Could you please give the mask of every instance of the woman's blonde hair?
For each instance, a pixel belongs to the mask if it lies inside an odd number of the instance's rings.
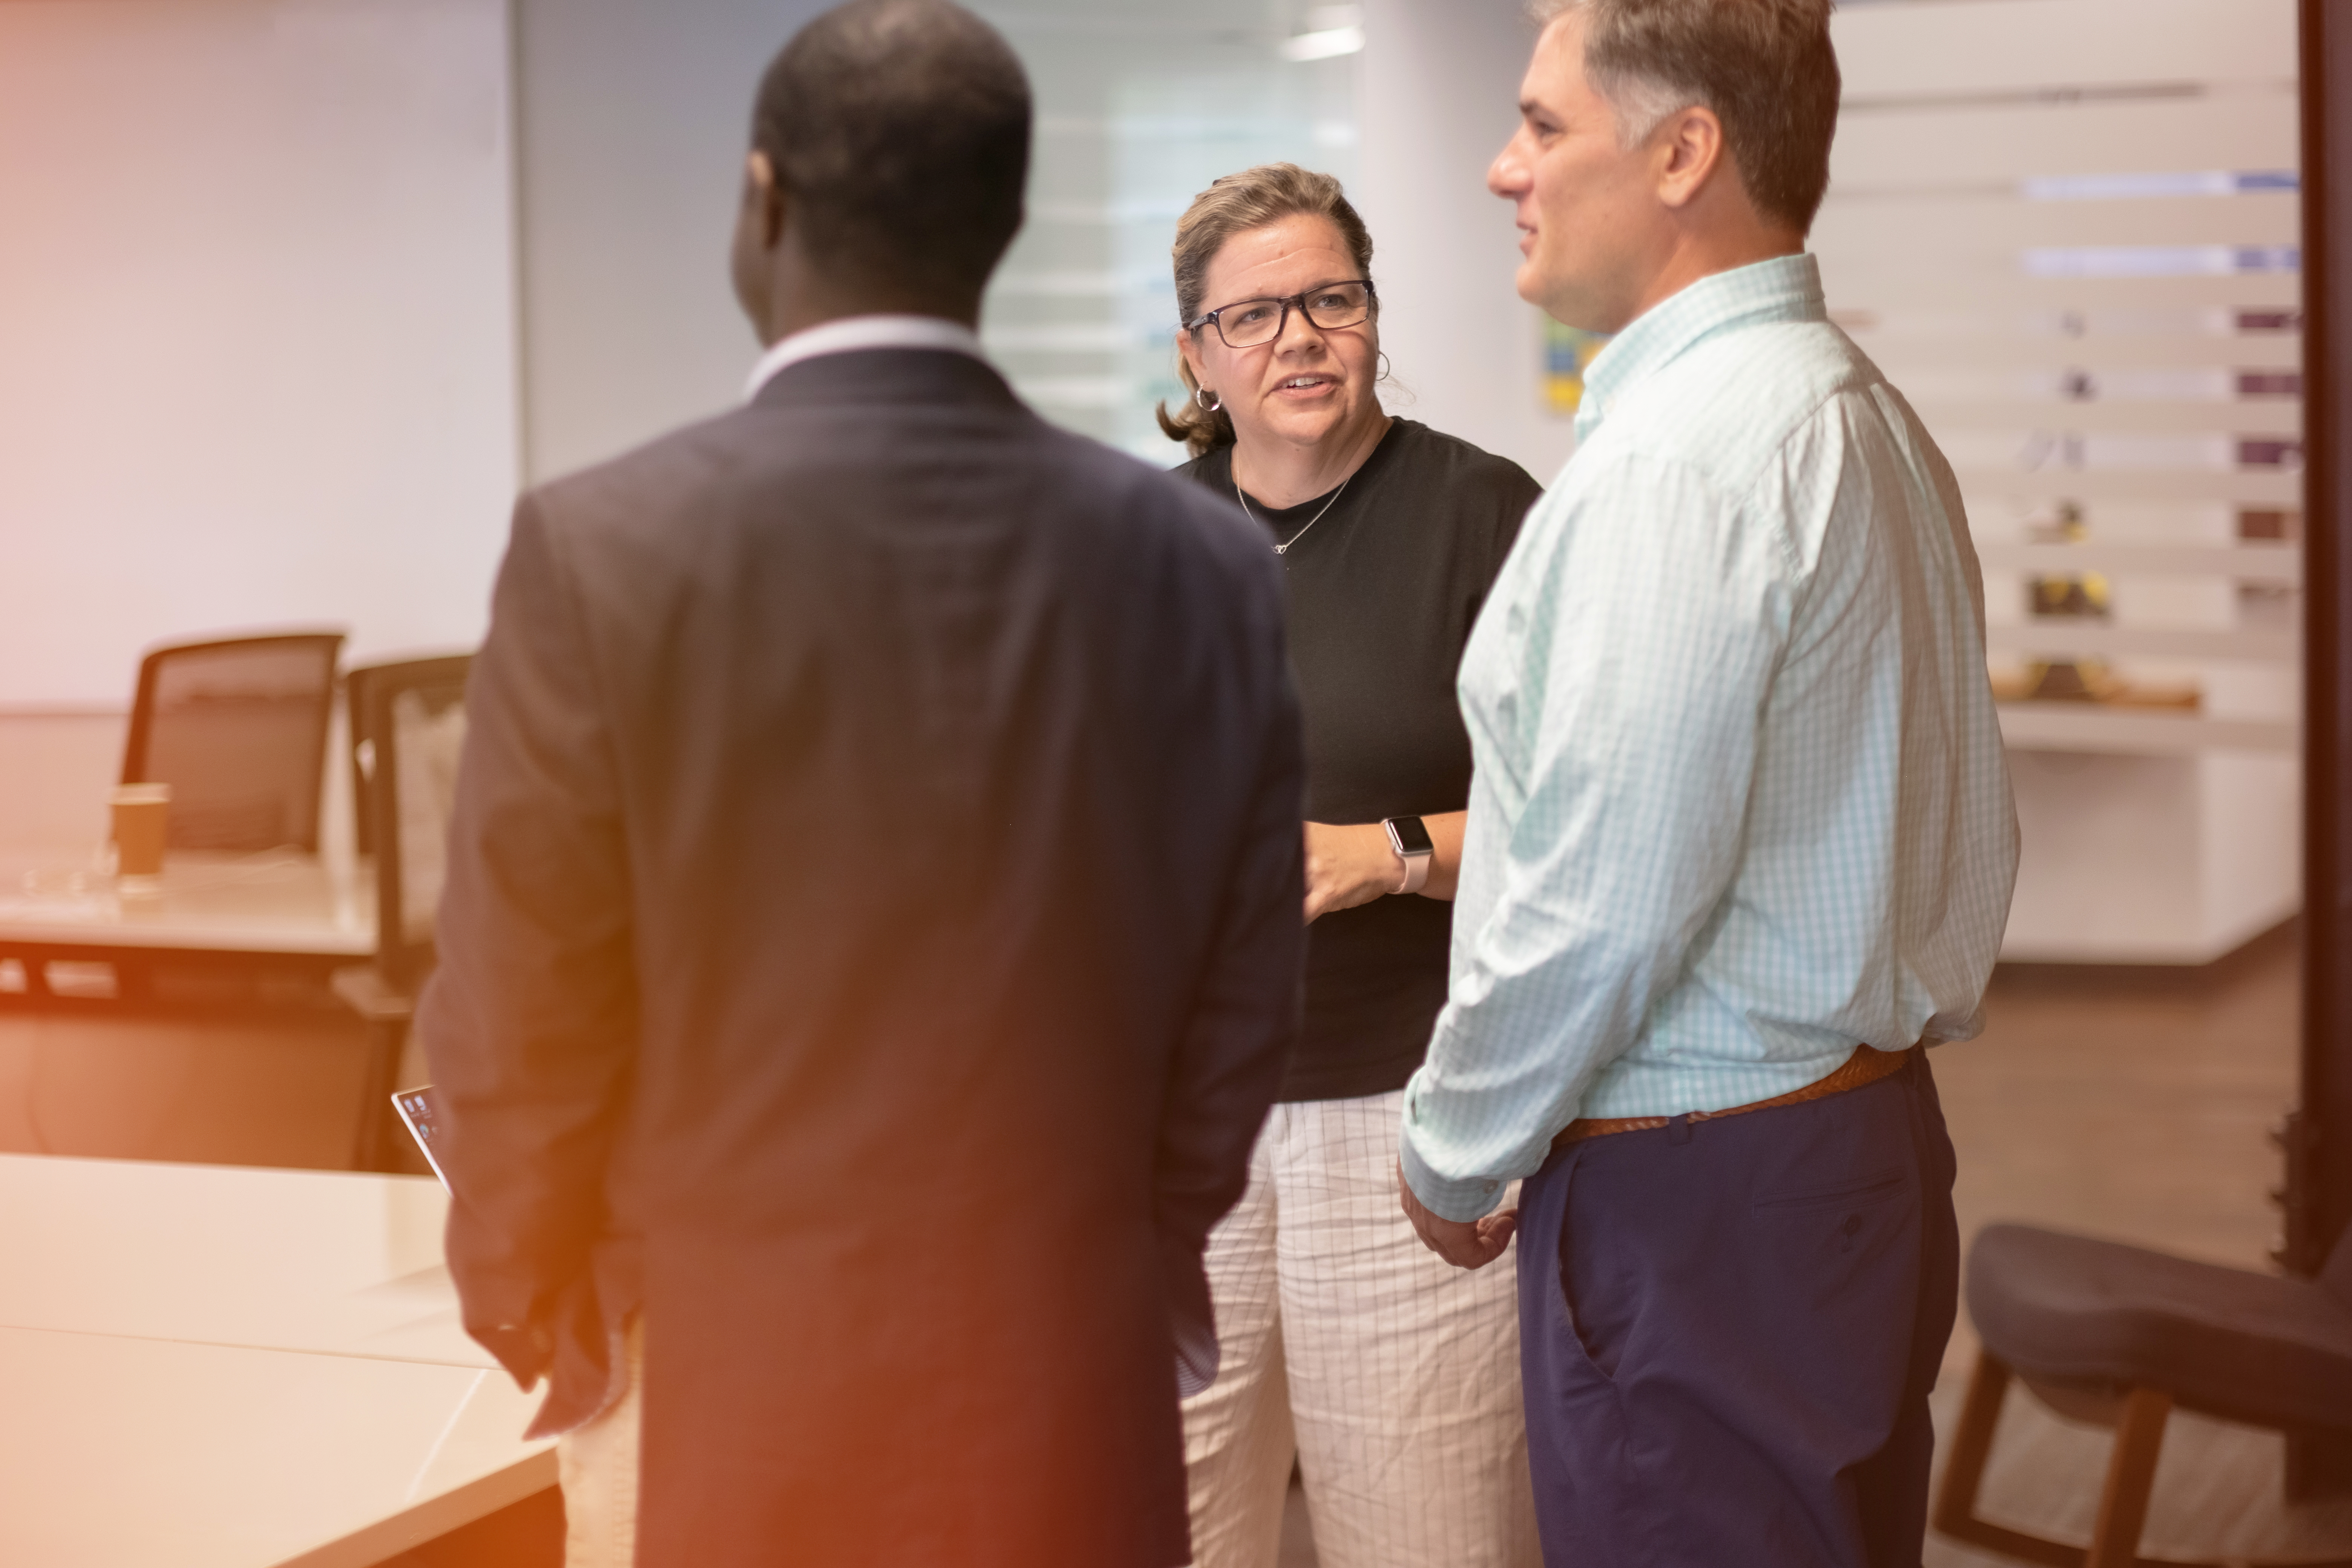
[[[1171,254],[1180,326],[1195,320],[1205,307],[1206,274],[1215,257],[1233,237],[1297,216],[1323,217],[1337,227],[1360,277],[1370,278],[1372,245],[1367,229],[1336,178],[1287,163],[1276,162],[1222,177],[1198,195],[1179,220]],[[1199,385],[1180,353],[1177,372],[1191,396],[1172,413],[1163,402],[1155,411],[1160,426],[1171,439],[1183,441],[1195,458],[1236,438],[1229,414],[1202,407],[1198,400]]]

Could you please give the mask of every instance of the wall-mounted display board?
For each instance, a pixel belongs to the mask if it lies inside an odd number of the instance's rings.
[[[354,653],[475,640],[516,485],[517,425],[506,3],[497,0],[11,0],[0,14],[0,709],[126,708],[143,645],[220,629],[329,623],[351,627]]]
[[[2016,784],[2025,851],[2004,956],[2030,960],[2189,963],[2210,961],[2295,912],[2300,892],[2298,824],[2303,425],[2297,66],[2294,0],[1927,0],[1843,9],[1834,23],[1846,81],[1831,191],[1814,236],[1832,313],[1914,402],[1958,473],[1987,581],[1989,650]]]

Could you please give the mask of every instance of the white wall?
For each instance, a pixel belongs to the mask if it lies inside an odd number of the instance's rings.
[[[0,254],[0,706],[124,704],[143,645],[218,628],[325,622],[352,626],[356,652],[477,638],[518,471],[504,0],[19,0],[0,7],[0,185],[8,204]]]
[[[1355,197],[1375,240],[1375,271],[1383,293],[1382,344],[1412,398],[1392,400],[1391,409],[1514,459],[1547,486],[1573,448],[1570,425],[1543,406],[1541,314],[1517,298],[1512,280],[1520,258],[1510,205],[1486,191],[1486,169],[1517,125],[1517,91],[1535,37],[1518,0],[1367,0],[1360,114],[1361,139]]]
[[[738,399],[760,346],[731,297],[726,260],[756,85],[769,60],[805,20],[827,6],[814,0],[515,0],[527,471],[534,483],[628,449],[676,426],[724,409]]]
[[[98,848],[108,832],[108,795],[120,775],[127,729],[127,718],[120,712],[0,714],[0,855],[11,850],[37,850],[42,858],[77,860]]]

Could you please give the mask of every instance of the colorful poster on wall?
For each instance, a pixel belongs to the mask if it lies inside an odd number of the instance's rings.
[[[1545,399],[1548,411],[1558,417],[1572,417],[1581,401],[1584,370],[1610,339],[1606,336],[1572,328],[1546,316],[1541,318],[1544,337]]]

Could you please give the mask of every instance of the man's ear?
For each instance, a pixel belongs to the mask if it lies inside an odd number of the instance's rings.
[[[780,243],[785,217],[786,195],[777,180],[772,162],[764,151],[754,149],[747,154],[745,165],[744,201],[752,233],[759,238],[762,249],[772,251]]]
[[[1654,132],[1652,142],[1659,198],[1665,206],[1677,209],[1689,205],[1729,161],[1720,121],[1711,109],[1696,104],[1675,112]]]

